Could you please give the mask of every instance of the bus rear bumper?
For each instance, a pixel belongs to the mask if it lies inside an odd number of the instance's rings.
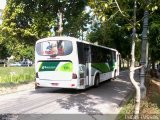
[[[43,87],[47,87],[62,88],[69,88],[78,89],[77,84],[77,79],[73,79],[69,81],[68,80],[60,81],[45,80],[40,79],[36,78],[36,84],[35,82],[36,85],[34,86]]]

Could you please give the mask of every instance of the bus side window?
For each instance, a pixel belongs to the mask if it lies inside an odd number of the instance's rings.
[[[111,60],[111,56],[109,55],[108,54],[106,58],[107,62],[110,62]]]
[[[77,42],[77,46],[78,54],[79,63],[81,64],[85,64],[85,60],[84,49],[84,44],[83,44],[79,42]]]
[[[85,62],[88,63],[89,63],[89,47],[85,46],[87,47],[84,47],[84,52],[85,54],[84,53]]]
[[[68,54],[72,53],[73,49],[73,46],[71,41],[63,41],[63,45],[62,43],[63,47],[63,54],[66,55],[70,55]]]

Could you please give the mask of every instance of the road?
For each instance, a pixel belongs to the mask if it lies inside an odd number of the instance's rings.
[[[20,119],[26,119],[43,120],[47,118],[52,118],[52,120],[61,120],[63,116],[65,120],[66,119],[70,117],[67,115],[72,115],[72,117],[70,120],[76,117],[83,120],[85,119],[96,120],[102,119],[107,120],[114,120],[116,116],[119,112],[121,107],[121,105],[126,97],[133,91],[133,88],[129,80],[128,73],[125,71],[120,73],[119,77],[115,80],[109,81],[103,83],[97,88],[92,88],[85,90],[81,91],[69,89],[51,88],[44,88],[37,91],[33,90],[19,92],[11,94],[0,96],[0,114],[4,114],[8,113],[13,114],[20,114],[19,117],[23,117]],[[16,115],[13,116],[16,117]],[[32,118],[27,118],[30,117]]]

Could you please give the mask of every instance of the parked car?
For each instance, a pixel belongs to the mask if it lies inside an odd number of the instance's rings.
[[[17,62],[13,63],[11,63],[8,65],[12,67],[17,66],[21,66],[21,63]]]
[[[31,63],[23,62],[22,61],[21,66],[32,66],[32,64]]]

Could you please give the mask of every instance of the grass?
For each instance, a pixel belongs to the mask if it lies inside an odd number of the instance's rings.
[[[0,87],[2,87],[6,86],[6,87],[11,85],[15,85],[19,84],[28,83],[34,80],[35,78],[35,72],[34,67],[0,67]]]
[[[121,110],[116,119],[117,120],[125,120],[127,114],[130,115],[128,114],[133,114],[134,106],[134,102],[133,95],[131,96],[130,97]]]
[[[159,114],[160,116],[160,95],[157,90],[158,89],[153,89],[154,87],[151,82],[151,84],[148,89],[147,97],[143,100],[141,100],[140,115],[139,113],[140,119],[138,120],[144,119],[141,117],[146,117],[146,119],[153,118],[160,117]],[[135,94],[129,98],[129,99],[123,107],[117,117],[116,120],[127,120],[131,118],[128,118],[128,116],[132,118],[135,105],[135,100],[134,98]]]
[[[160,109],[157,105],[157,103],[153,103],[149,101],[151,100],[146,99],[142,101],[141,102],[140,113],[139,115],[141,119],[137,119],[140,120],[144,118],[142,117],[146,117],[146,119],[148,119],[147,116],[148,118],[150,114],[150,117],[157,117],[160,113]],[[132,98],[126,103],[128,104],[124,105],[117,117],[116,120],[125,120],[132,119],[133,117],[133,113],[134,109],[135,105],[134,107],[135,102],[134,98]],[[150,99],[152,99],[151,97]],[[158,98],[157,100],[159,100]]]

